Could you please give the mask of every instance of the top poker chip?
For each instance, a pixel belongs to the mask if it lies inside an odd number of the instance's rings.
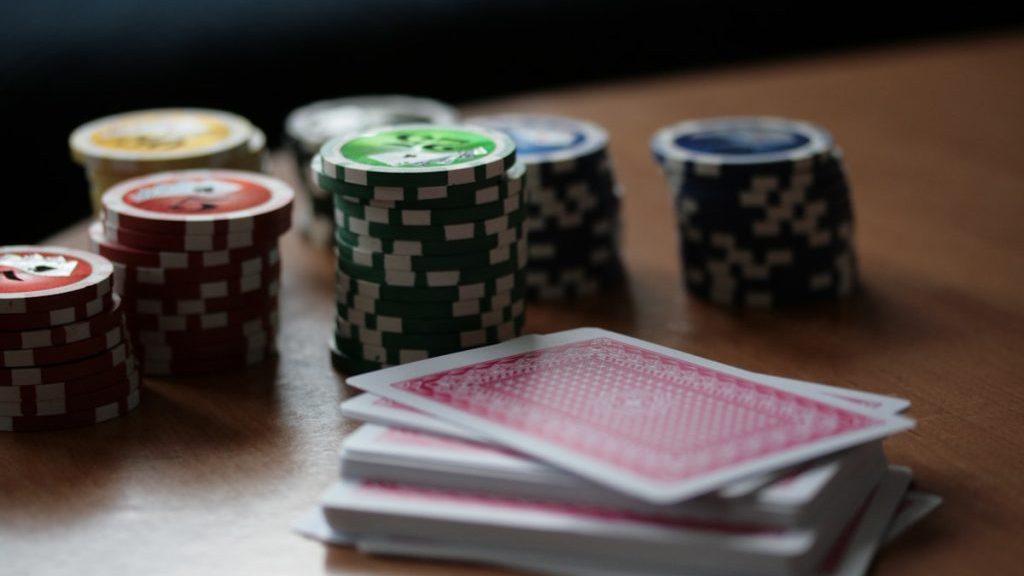
[[[294,192],[290,186],[277,179],[250,172],[223,170],[186,170],[160,173],[124,181],[104,193],[102,200],[105,211],[104,221],[108,226],[157,234],[218,235],[242,232],[283,232],[289,225]]]
[[[383,127],[364,132],[342,136],[326,142],[320,150],[323,172],[327,177],[350,184],[368,186],[420,186],[469,184],[502,177],[515,161],[515,144],[508,136],[498,131],[470,125],[441,125],[410,124]]]
[[[468,119],[469,123],[499,130],[509,135],[515,141],[518,158],[529,164],[555,162],[580,158],[604,152],[608,144],[608,136],[605,130],[596,124],[572,118],[537,114],[502,114],[491,116]]]
[[[651,143],[653,153],[664,164],[711,175],[725,167],[747,167],[771,165],[796,166],[827,156],[833,149],[833,139],[826,130],[811,123],[778,118],[760,117],[735,117],[688,121],[665,127],[655,134]]]
[[[175,108],[138,111],[109,116],[89,122],[77,128],[70,136],[70,146],[75,159],[90,168],[113,172],[137,170],[141,164],[212,157],[222,155],[229,156],[240,151],[247,151],[255,129],[245,118],[226,112],[204,109]],[[206,165],[217,165],[214,157]]]
[[[453,107],[433,99],[399,95],[369,95],[318,101],[294,110],[287,118],[285,128],[289,138],[300,145],[305,152],[315,154],[325,142],[334,137],[379,126],[417,123],[440,124],[450,124],[458,121],[458,113]]]
[[[100,256],[86,252],[62,247],[36,246],[0,246],[0,316],[51,312],[58,309],[77,306],[109,295],[113,287],[113,267],[110,261]]]

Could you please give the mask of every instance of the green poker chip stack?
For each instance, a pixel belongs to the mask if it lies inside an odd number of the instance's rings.
[[[527,246],[525,224],[528,206],[525,197],[526,166],[516,162],[516,144],[502,132],[468,125],[407,124],[383,127],[329,140],[312,160],[312,176],[321,193],[332,198],[337,281],[335,330],[330,342],[334,366],[344,373],[354,374],[500,342],[521,335],[525,318]]]

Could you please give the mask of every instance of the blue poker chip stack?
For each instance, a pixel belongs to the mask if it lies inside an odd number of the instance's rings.
[[[775,118],[745,117],[688,121],[663,128],[652,138],[652,150],[669,183],[678,219],[684,282],[691,293],[714,302],[739,307],[768,308],[841,297],[851,293],[856,286],[857,270],[853,239],[853,213],[849,187],[840,154],[827,130],[809,123]]]
[[[505,131],[516,142],[519,159],[527,165],[527,219],[529,260],[526,281],[528,298],[535,300],[561,300],[592,295],[620,284],[625,276],[619,253],[621,190],[615,179],[608,150],[608,136],[604,129],[590,122],[566,117],[532,114],[503,114],[470,119],[466,122]]]

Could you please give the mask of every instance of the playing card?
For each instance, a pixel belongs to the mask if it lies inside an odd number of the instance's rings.
[[[369,393],[364,393],[343,402],[340,407],[341,412],[344,417],[370,423],[415,430],[478,442],[489,442],[486,438],[472,431],[447,423],[413,408],[392,400]],[[886,413],[895,414],[907,408],[911,402],[901,398],[768,375],[761,375],[779,382],[790,383],[795,386],[801,386],[810,393],[826,395]],[[730,494],[740,496],[755,490],[769,480],[770,476],[752,478],[744,482],[737,482]]]
[[[778,525],[808,524],[831,509],[845,509],[863,500],[885,472],[886,460],[878,443],[871,443],[797,467],[743,498],[725,498],[713,493],[671,506],[656,506],[629,497],[511,451],[405,429],[365,425],[345,438],[341,454],[343,478],[353,480],[391,482],[445,490],[466,490],[483,494],[587,505],[733,522]]]
[[[659,504],[676,502],[712,491],[733,481],[764,473],[882,438],[913,426],[910,419],[876,412],[722,364],[600,329],[578,329],[550,335],[523,337],[500,344],[378,371],[347,379],[350,385],[402,403],[487,437],[494,442],[632,496]]]
[[[491,564],[541,574],[583,576],[678,576],[707,574],[693,570],[685,571],[648,566],[641,557],[620,563],[594,562],[586,555],[572,556],[562,553],[543,554],[508,546],[475,546],[460,542],[422,538],[367,537],[358,536],[357,547],[365,553]],[[814,573],[823,576],[861,576],[866,573],[885,532],[885,528],[905,491],[910,478],[909,469],[893,467],[859,514],[854,517],[834,545],[825,561]]]
[[[542,554],[564,554],[570,556],[588,556],[597,561],[634,562],[639,556],[660,569],[693,568],[715,574],[754,573],[779,575],[804,572],[818,562],[851,515],[833,518],[831,523],[820,527],[782,530],[637,514],[629,512],[541,503],[523,500],[482,497],[465,493],[427,490],[392,484],[342,482],[321,501],[329,524],[336,531],[355,534],[356,540],[375,537],[415,538],[427,535],[432,538],[462,542],[468,545],[499,547],[513,543],[519,548]]]
[[[301,536],[336,546],[354,545],[355,540],[351,535],[333,530],[327,521],[322,508],[318,507],[303,514],[293,525],[293,530]]]
[[[340,407],[341,412],[344,417],[370,423],[414,430],[471,441],[486,442],[485,438],[468,430],[447,423],[425,413],[392,400],[368,393],[364,393],[343,402]]]
[[[888,544],[903,534],[930,514],[942,504],[943,500],[941,496],[915,490],[909,490],[897,509],[896,513],[889,526],[885,537],[884,544]]]
[[[806,381],[763,374],[755,373],[769,381],[788,385],[796,389],[800,389],[808,393],[823,395],[848,401],[869,409],[891,414],[897,414],[907,409],[910,405],[910,401],[906,399],[847,388],[832,386]]]

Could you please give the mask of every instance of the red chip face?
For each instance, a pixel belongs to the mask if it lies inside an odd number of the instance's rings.
[[[90,263],[70,255],[45,252],[26,252],[22,253],[0,253],[0,293],[30,293],[68,286],[86,279],[94,272]]]
[[[124,194],[124,204],[143,210],[168,214],[223,214],[257,207],[270,201],[272,197],[271,191],[256,182],[224,177],[191,177],[168,179],[162,182],[150,183]]]

